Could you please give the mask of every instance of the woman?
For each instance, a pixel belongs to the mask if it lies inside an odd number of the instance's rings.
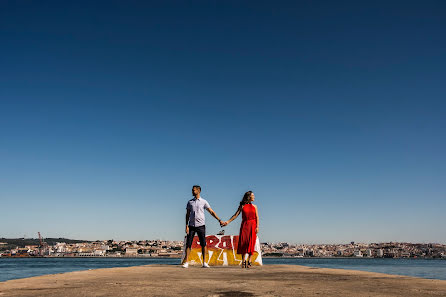
[[[257,237],[259,221],[257,207],[251,203],[255,200],[255,194],[251,191],[249,191],[244,194],[243,198],[240,203],[239,207],[235,214],[227,221],[222,224],[227,225],[228,224],[237,218],[240,213],[242,213],[242,220],[237,250],[237,254],[241,254],[243,260],[242,264],[242,268],[247,268],[251,267],[252,263],[252,256],[254,252],[255,245]]]

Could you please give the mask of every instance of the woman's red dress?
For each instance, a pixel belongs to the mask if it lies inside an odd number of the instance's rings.
[[[257,221],[256,210],[253,204],[245,204],[242,209],[242,221],[240,229],[239,242],[238,240],[237,254],[242,254],[240,255],[248,254],[252,255],[254,252],[255,245],[257,237],[256,235]]]

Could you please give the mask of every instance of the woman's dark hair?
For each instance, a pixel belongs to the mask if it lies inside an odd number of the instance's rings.
[[[246,204],[249,203],[251,195],[254,192],[250,191],[247,191],[244,195],[240,203],[240,207],[242,207]]]

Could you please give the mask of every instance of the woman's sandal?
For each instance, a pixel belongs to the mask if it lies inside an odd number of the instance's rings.
[[[243,261],[242,264],[242,268],[247,268],[247,261]]]
[[[247,268],[251,268],[252,264],[249,260],[247,263],[246,269]]]

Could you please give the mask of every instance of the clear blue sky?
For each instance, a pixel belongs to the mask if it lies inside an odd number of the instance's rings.
[[[446,4],[442,1],[354,1],[350,2],[314,1],[267,2],[213,1],[135,1],[0,1],[0,237],[36,237],[39,230],[44,237],[64,237],[80,239],[161,239],[179,240],[183,239],[185,207],[193,184],[201,184],[204,196],[220,217],[228,219],[235,211],[244,191],[255,191],[260,215],[260,240],[265,241],[284,241],[301,243],[381,241],[446,242],[446,133]],[[207,225],[209,234],[219,231],[218,223],[208,214]],[[226,228],[227,234],[238,234],[239,219]]]

